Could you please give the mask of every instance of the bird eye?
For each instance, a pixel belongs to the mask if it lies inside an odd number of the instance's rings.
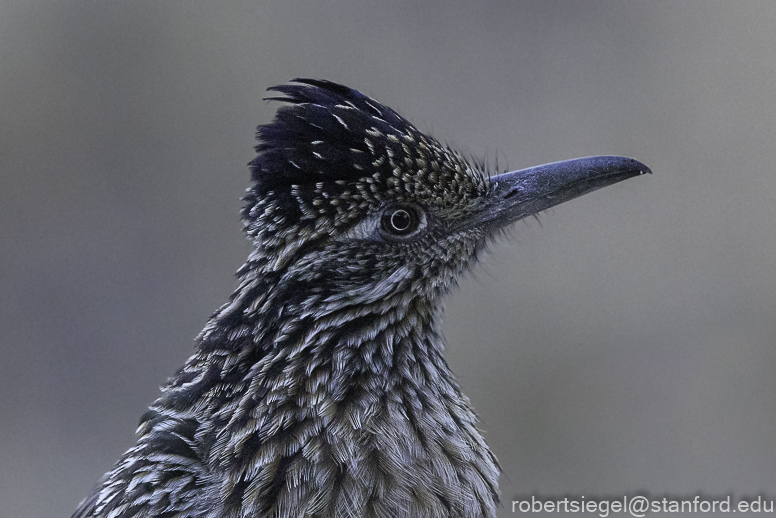
[[[381,226],[383,231],[390,236],[399,237],[408,236],[417,230],[423,221],[418,209],[412,206],[391,207],[383,213],[381,220]]]

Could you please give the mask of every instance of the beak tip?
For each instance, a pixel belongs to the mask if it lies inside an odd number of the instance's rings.
[[[643,163],[639,161],[634,159],[629,159],[634,162],[634,169],[638,171],[638,175],[651,174],[653,174],[653,171],[647,166]]]

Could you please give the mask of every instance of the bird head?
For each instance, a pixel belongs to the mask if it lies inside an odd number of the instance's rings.
[[[246,230],[257,246],[250,263],[263,272],[294,280],[297,288],[310,292],[317,305],[365,305],[401,296],[407,301],[419,297],[431,301],[454,286],[460,275],[472,266],[486,242],[506,225],[580,195],[650,170],[636,160],[619,157],[589,157],[492,176],[448,147],[427,136],[393,110],[350,88],[322,80],[298,79],[291,84],[270,88],[282,95],[268,99],[285,101],[271,124],[258,127],[257,157],[251,162],[254,184],[247,195],[243,215]]]

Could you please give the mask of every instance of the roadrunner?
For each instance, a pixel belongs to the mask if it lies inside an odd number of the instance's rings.
[[[377,517],[496,517],[499,465],[478,430],[476,415],[443,357],[443,343],[437,324],[439,301],[473,265],[489,241],[511,223],[588,192],[649,171],[645,165],[626,157],[588,157],[495,175],[424,134],[390,108],[345,86],[321,80],[300,79],[271,89],[283,103],[271,124],[258,127],[257,157],[250,163],[253,181],[242,211],[245,230],[256,247],[238,273],[239,287],[198,336],[196,352],[162,389],[162,395],[141,419],[137,444],[124,454],[75,513],[76,518]]]

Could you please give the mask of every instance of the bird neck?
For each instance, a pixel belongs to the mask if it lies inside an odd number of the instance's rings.
[[[221,373],[211,381],[214,385],[225,383],[242,389],[235,392],[235,400],[250,399],[272,400],[273,404],[265,409],[267,415],[282,413],[284,408],[305,409],[319,415],[328,414],[322,409],[335,409],[359,421],[377,413],[381,405],[387,405],[391,397],[399,394],[414,401],[440,401],[440,408],[448,408],[442,397],[464,398],[442,354],[443,344],[436,323],[438,310],[434,303],[420,297],[407,296],[407,290],[371,303],[350,304],[346,299],[327,304],[311,290],[306,291],[296,282],[280,278],[277,272],[259,274],[254,268],[241,276],[240,286],[227,304],[213,316],[199,338],[199,350],[190,361],[196,370],[220,368]],[[303,412],[284,417],[292,420],[305,419],[308,413]],[[232,410],[238,413],[246,408],[244,404]]]
[[[223,506],[245,509],[249,487],[271,488],[249,508],[264,512],[276,505],[303,505],[322,499],[334,507],[339,498],[360,498],[365,515],[405,516],[394,509],[397,502],[412,516],[490,516],[495,506],[498,470],[495,459],[477,430],[476,417],[441,354],[443,345],[435,324],[436,306],[421,298],[387,298],[372,304],[346,305],[321,314],[305,310],[307,294],[277,288],[292,285],[271,276],[243,274],[239,290],[211,320],[200,337],[200,348],[171,382],[155,406],[180,409],[203,425],[204,449],[208,465],[225,475],[221,494],[229,495]]]

